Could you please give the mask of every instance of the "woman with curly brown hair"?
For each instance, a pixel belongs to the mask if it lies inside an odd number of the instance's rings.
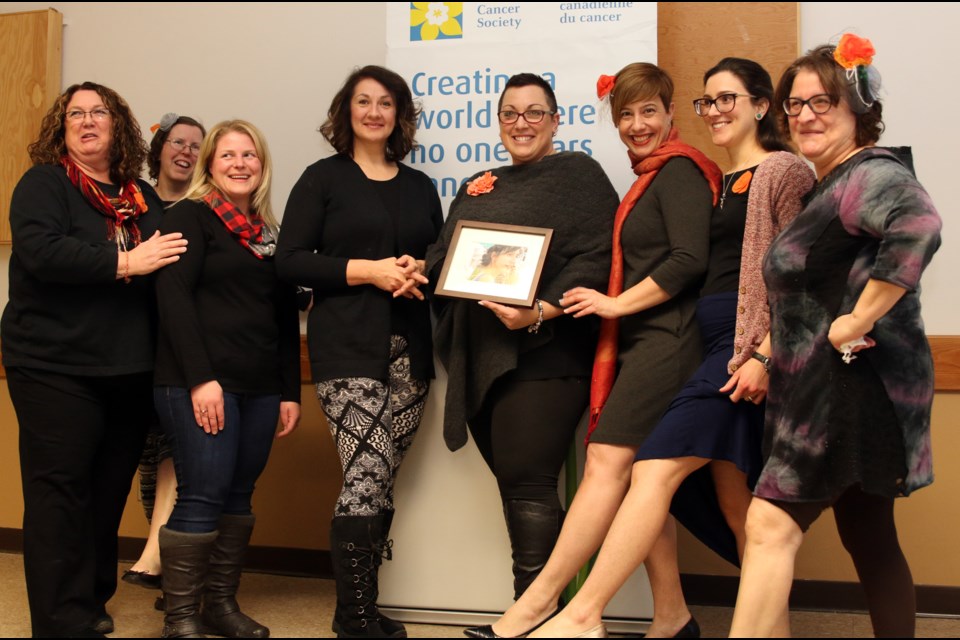
[[[125,101],[108,87],[88,82],[68,87],[45,116],[38,139],[28,148],[33,164],[17,185],[11,201],[10,218],[13,237],[9,299],[0,324],[0,339],[10,392],[19,423],[20,459],[24,499],[24,566],[34,636],[99,636],[114,629],[104,607],[117,588],[117,530],[153,411],[152,384],[155,320],[150,279],[141,277],[177,260],[187,244],[178,234],[159,235],[160,203],[139,176],[147,151],[138,126]]]
[[[317,393],[341,458],[343,484],[331,524],[330,545],[337,586],[337,606],[332,628],[341,637],[407,637],[403,625],[383,616],[376,607],[378,571],[394,514],[393,489],[397,471],[420,425],[433,368],[430,313],[418,286],[426,282],[422,258],[442,227],[442,211],[436,190],[427,175],[400,163],[415,144],[417,113],[409,87],[401,76],[380,66],[367,66],[353,72],[332,101],[321,132],[337,153],[308,167],[294,187],[287,203],[277,254],[278,273],[292,283],[313,288],[315,302],[308,319],[309,356]]]

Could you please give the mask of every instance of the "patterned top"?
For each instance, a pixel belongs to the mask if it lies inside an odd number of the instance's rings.
[[[877,345],[859,353],[876,373],[893,408],[904,445],[906,477],[897,478],[897,489],[902,496],[933,482],[929,427],[933,392],[933,364],[920,313],[919,278],[940,244],[941,220],[925,190],[893,154],[877,147],[863,150],[832,171],[811,195],[806,208],[772,244],[764,263],[764,276],[770,299],[773,348],[770,387],[767,404],[765,453],[769,455],[755,492],[760,497],[789,501],[824,500],[832,496],[815,495],[820,480],[812,477],[823,463],[840,432],[829,425],[831,416],[843,415],[842,394],[829,392],[830,380],[823,363],[840,357],[826,338],[831,324],[838,315],[850,313],[870,278],[900,286],[908,291],[888,313],[877,321],[870,335]],[[838,219],[845,233],[858,241],[855,256],[848,256],[850,265],[839,310],[826,309],[808,281],[807,256],[828,227]]]
[[[738,312],[734,354],[728,364],[728,372],[732,373],[751,357],[768,333],[770,313],[767,303],[767,292],[761,275],[763,258],[774,237],[792,221],[800,211],[802,198],[815,184],[814,174],[806,164],[794,154],[786,152],[775,152],[759,165],[751,182],[742,247],[737,307]]]

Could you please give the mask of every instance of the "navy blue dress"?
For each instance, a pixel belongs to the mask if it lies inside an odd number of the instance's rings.
[[[744,401],[732,403],[728,394],[718,392],[731,378],[726,368],[734,354],[740,254],[743,238],[749,189],[739,194],[725,193],[723,208],[719,205],[715,208],[711,223],[711,256],[706,280],[695,312],[703,345],[703,362],[671,402],[654,430],[645,440],[637,453],[636,460],[677,458],[690,456],[731,462],[746,475],[751,491],[763,467],[761,451],[765,406]],[[671,512],[685,527],[706,545],[734,565],[739,566],[736,540],[720,509],[708,464],[696,471],[684,481],[673,498]],[[742,171],[724,179],[733,182]]]

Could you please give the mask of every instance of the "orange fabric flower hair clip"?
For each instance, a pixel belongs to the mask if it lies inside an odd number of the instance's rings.
[[[851,33],[844,33],[833,52],[834,61],[846,70],[846,78],[850,96],[850,107],[856,114],[864,114],[870,110],[878,98],[881,83],[880,74],[872,64],[874,56],[876,52],[870,40],[863,38]]]
[[[598,79],[596,89],[598,98],[602,99],[611,94],[615,86],[616,76],[601,75]]]
[[[835,61],[841,66],[849,70],[862,65],[871,65],[876,52],[870,40],[851,33],[846,33],[841,38],[839,43],[836,47],[833,54]]]
[[[467,183],[467,194],[471,196],[477,196],[491,192],[494,188],[494,183],[498,178],[492,175],[491,171],[486,171],[483,175]]]

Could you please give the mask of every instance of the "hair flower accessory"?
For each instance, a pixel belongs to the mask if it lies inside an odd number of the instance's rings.
[[[616,76],[600,75],[597,81],[597,95],[600,100],[611,94],[615,86]]]
[[[467,194],[471,196],[477,196],[491,192],[494,188],[494,183],[498,178],[492,175],[491,171],[486,171],[485,173],[472,181],[467,183]]]
[[[853,112],[859,114],[867,113],[872,107],[878,98],[881,81],[880,74],[872,64],[874,56],[876,52],[870,40],[863,38],[851,33],[845,33],[841,38],[833,53],[833,57],[836,63],[846,70],[846,79],[850,96],[850,107]]]
[[[846,33],[841,38],[839,43],[834,51],[834,58],[838,64],[849,70],[862,65],[871,65],[876,52],[870,40],[851,33]]]
[[[163,115],[159,123],[155,124],[150,127],[151,132],[155,134],[157,130],[161,130],[165,132],[169,131],[179,118],[180,116],[172,111]]]

